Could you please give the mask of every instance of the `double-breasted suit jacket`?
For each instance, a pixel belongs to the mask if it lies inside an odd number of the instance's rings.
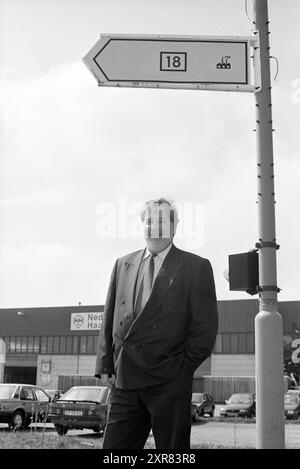
[[[162,383],[174,378],[182,368],[192,375],[194,371],[211,353],[215,341],[218,324],[217,306],[213,274],[210,261],[192,253],[183,251],[173,245],[165,258],[154,282],[150,297],[138,316],[134,320],[134,306],[136,283],[138,272],[145,250],[136,251],[118,259],[115,263],[110,281],[99,338],[95,374],[97,378],[103,373],[116,375],[115,387],[125,389],[135,389]]]

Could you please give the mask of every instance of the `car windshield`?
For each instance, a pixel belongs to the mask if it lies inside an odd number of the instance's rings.
[[[193,394],[192,397],[192,402],[198,403],[202,403],[203,401],[203,395],[201,394]]]
[[[0,385],[0,399],[11,399],[16,388],[16,385]]]
[[[285,394],[284,402],[287,404],[298,404],[299,402],[299,396],[298,396],[295,394]]]
[[[101,400],[101,396],[103,392],[103,388],[87,388],[75,387],[67,391],[64,395],[60,397],[60,401],[64,400],[69,401],[69,400],[80,401],[93,401],[100,402]]]
[[[250,396],[248,395],[236,394],[231,396],[228,402],[231,403],[236,403],[249,404],[253,402],[253,398]]]

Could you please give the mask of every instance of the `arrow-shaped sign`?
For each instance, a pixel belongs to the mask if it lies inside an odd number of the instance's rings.
[[[107,86],[154,87],[200,89],[218,89],[223,90],[254,91],[255,87],[251,85],[250,62],[250,47],[253,47],[256,37],[212,37],[184,36],[114,35],[110,35],[101,35],[99,40],[83,59],[84,62],[96,78],[99,85]]]

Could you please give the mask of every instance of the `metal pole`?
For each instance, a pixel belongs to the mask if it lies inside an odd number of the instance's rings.
[[[273,138],[271,92],[270,77],[268,4],[267,0],[254,0],[254,27],[259,33],[261,68],[261,90],[255,94],[256,110],[256,128],[257,146],[258,216],[259,241],[256,245],[259,250],[259,311],[255,319],[255,354],[256,376],[256,448],[261,449],[281,449],[285,447],[284,410],[283,343],[282,318],[278,311],[277,293],[279,290],[277,286],[276,263],[276,250],[280,247],[276,244],[275,223],[275,213],[273,159]]]

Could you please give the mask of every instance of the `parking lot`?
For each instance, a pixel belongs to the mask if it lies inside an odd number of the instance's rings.
[[[218,418],[219,410],[221,406],[217,405],[214,420],[207,417],[202,418],[196,423],[192,423],[191,440],[191,449],[195,448],[204,447],[210,449],[220,449],[224,448],[235,449],[241,448],[244,449],[251,448],[255,449],[256,443],[256,430],[255,419],[252,423],[238,420],[236,422],[228,421],[220,421]],[[58,447],[65,447],[76,436],[80,436],[87,446],[93,447],[94,446],[101,447],[102,438],[90,430],[70,430],[65,438],[57,436]],[[287,422],[285,426],[285,440],[287,449],[300,449],[300,425]],[[55,427],[50,423],[46,423],[46,432],[56,435]],[[147,443],[147,448],[154,448],[154,439],[150,433]],[[7,424],[0,424],[0,431],[7,432]],[[38,431],[42,431],[44,424],[36,424]]]

